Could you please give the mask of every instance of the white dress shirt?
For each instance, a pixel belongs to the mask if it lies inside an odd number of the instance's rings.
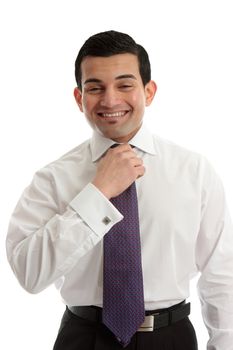
[[[146,310],[168,307],[189,297],[189,280],[200,271],[201,275],[198,285],[204,320],[210,334],[208,350],[233,350],[233,228],[226,205],[223,188],[220,179],[204,157],[151,134],[143,125],[139,131],[130,142],[143,162],[146,169],[145,175],[136,181],[139,208],[145,304]],[[102,305],[103,283],[103,236],[124,217],[92,183],[98,161],[114,142],[94,132],[93,137],[36,173],[29,187],[25,189],[11,218],[7,240],[7,250],[9,262],[21,285],[30,293],[38,293],[51,284],[55,283],[66,305]]]

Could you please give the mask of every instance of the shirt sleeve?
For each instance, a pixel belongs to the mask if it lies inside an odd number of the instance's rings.
[[[233,350],[233,226],[227,206],[223,187],[221,181],[218,176],[210,165],[206,163],[204,171],[204,177],[202,195],[202,218],[197,242],[196,253],[196,259],[198,268],[201,273],[198,283],[198,290],[202,308],[202,315],[209,334],[209,340],[207,346],[208,350]]]
[[[6,246],[8,259],[11,266],[22,287],[31,293],[38,293],[49,285],[56,281],[60,277],[68,273],[79,261],[79,259],[95,246],[111,228],[115,224],[120,221],[123,217],[119,212],[103,194],[91,183],[87,184],[67,206],[65,211],[61,213],[56,195],[56,189],[50,173],[48,169],[45,168],[36,173],[31,184],[23,193],[14,211],[10,221],[6,242]]]

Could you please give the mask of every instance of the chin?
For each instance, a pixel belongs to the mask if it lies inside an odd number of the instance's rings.
[[[98,130],[100,134],[101,133],[104,137],[111,139],[120,138],[125,136],[125,134],[121,132],[113,132],[112,130],[112,132],[108,130]]]

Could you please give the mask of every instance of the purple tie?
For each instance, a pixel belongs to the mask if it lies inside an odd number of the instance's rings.
[[[138,210],[136,189],[135,182],[118,196],[111,199],[112,204],[122,213],[124,217],[122,221],[113,226],[104,238],[104,280],[103,303],[103,322],[114,334],[119,342],[125,347],[130,341],[132,337],[144,321],[145,316],[141,259],[140,233],[139,228]]]

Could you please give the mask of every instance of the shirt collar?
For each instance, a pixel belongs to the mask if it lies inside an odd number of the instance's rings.
[[[153,138],[152,134],[149,131],[144,124],[143,124],[135,136],[131,139],[129,143],[139,149],[146,153],[148,153],[152,155],[156,155],[158,153]],[[106,138],[96,131],[94,131],[93,135],[90,141],[90,144],[92,159],[93,162],[97,161],[112,145],[116,143],[116,142],[110,139]]]

